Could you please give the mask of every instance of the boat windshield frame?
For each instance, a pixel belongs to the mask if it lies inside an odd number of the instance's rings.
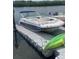
[[[21,16],[21,17],[27,18],[25,17],[34,17],[41,16],[39,12],[38,14],[36,11],[24,11],[20,12]]]

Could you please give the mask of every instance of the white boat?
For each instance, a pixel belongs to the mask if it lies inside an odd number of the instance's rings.
[[[35,11],[22,11],[21,13],[20,11],[22,18],[21,17],[19,23],[22,24],[24,24],[26,26],[27,25],[32,28],[37,30],[42,31],[49,29],[52,29],[50,28],[55,29],[65,24],[64,23],[64,22],[59,19],[58,19],[54,17],[42,16],[38,13]]]
[[[63,15],[59,15],[55,16],[52,16],[63,21],[65,21],[65,16]]]

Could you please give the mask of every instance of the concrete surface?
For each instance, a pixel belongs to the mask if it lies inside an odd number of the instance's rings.
[[[23,40],[23,38],[18,35],[17,35],[17,38],[18,38],[18,44],[19,44],[19,48],[16,49],[15,46],[13,46],[13,59],[44,59],[41,57],[38,54],[37,52],[34,51],[32,48],[32,47],[31,47]],[[64,54],[65,54],[65,49],[64,48],[63,49],[60,49],[58,51],[59,52],[59,56],[56,59],[65,59],[65,55]],[[15,44],[15,41],[14,41]],[[14,45],[14,44],[13,44]]]
[[[19,35],[18,39],[19,37],[19,43],[18,41],[19,45],[19,48],[17,50],[14,45],[13,47],[13,59],[43,59],[36,53],[38,52],[36,52],[23,40],[22,39]],[[15,43],[15,42],[14,41],[14,43]]]
[[[28,44],[23,41],[20,43],[20,45],[18,49],[17,49],[14,47],[13,51],[14,49],[14,57],[13,55],[14,58],[12,59],[42,59],[32,48],[28,46]]]

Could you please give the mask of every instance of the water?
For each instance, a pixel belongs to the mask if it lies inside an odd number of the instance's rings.
[[[46,7],[18,7],[14,8],[15,12],[15,21],[17,24],[20,19],[20,12],[23,11],[28,11],[28,10],[32,11],[36,11],[42,14],[44,14],[48,15],[50,11],[51,12],[54,13],[54,12],[65,13],[65,6],[50,6]],[[21,40],[22,40],[22,37],[21,39],[19,35],[18,34],[18,39]]]
[[[25,41],[23,41],[23,39],[20,35],[19,36],[17,32],[17,36],[18,42],[20,46],[20,49],[19,47],[18,51],[14,49],[14,59],[36,59],[34,58],[38,59],[36,58],[41,59],[43,58],[40,58],[36,52],[35,51],[34,52],[32,48],[28,46],[28,43],[27,45]],[[55,13],[53,12],[65,13],[65,7],[63,6],[50,6],[46,7],[18,7],[14,8],[15,10],[15,21],[17,24],[20,19],[20,11],[29,11],[27,10],[33,11],[31,10],[36,11],[40,13],[48,15],[49,13],[50,12]],[[27,48],[28,47],[28,50]],[[31,51],[31,52],[30,53],[30,51]]]
[[[50,6],[46,7],[18,7],[14,8],[15,10],[15,20],[17,24],[20,19],[20,11],[36,11],[42,14],[44,14],[48,15],[50,11],[52,14],[56,12],[63,13],[65,13],[65,6]]]
[[[15,21],[17,24],[20,19],[20,12],[23,11],[30,11],[28,10],[32,11],[36,11],[42,14],[44,14],[48,15],[50,11],[51,12],[54,13],[54,12],[65,13],[65,6],[50,6],[46,7],[18,7],[14,8],[15,12]],[[18,39],[21,40],[22,40],[19,35],[18,34]]]

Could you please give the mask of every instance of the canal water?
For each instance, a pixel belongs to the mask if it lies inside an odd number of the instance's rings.
[[[65,13],[65,6],[48,6],[46,7],[14,7],[15,12],[14,17],[15,15],[15,22],[18,23],[18,20],[19,22],[21,15],[20,17],[20,12],[23,11],[36,11],[40,13],[41,14],[43,14],[48,15],[50,11],[53,15],[54,12],[63,13]],[[18,37],[19,41],[23,39],[18,35]]]
[[[49,6],[45,7],[18,7],[14,8],[15,12],[15,19],[17,24],[20,19],[20,12],[23,11],[36,11],[40,13],[41,14],[43,14],[48,15],[50,11],[52,14],[56,12],[61,13],[65,13],[65,6]]]
[[[14,46],[14,59],[43,59],[40,57],[39,56],[37,53],[38,52],[36,52],[30,47],[29,46],[23,39],[20,35],[19,36],[17,32],[17,36],[18,42],[20,46],[20,47],[17,51],[17,48],[16,50]],[[65,13],[65,6],[50,6],[46,7],[18,7],[14,8],[15,12],[14,16],[15,14],[15,21],[17,24],[20,19],[20,12],[23,11],[36,11],[42,14],[44,14],[48,15],[50,11],[53,15],[54,12]]]
[[[40,13],[41,14],[43,14],[48,15],[50,11],[52,14],[56,12],[61,13],[65,13],[65,6],[48,6],[46,7],[16,7],[14,8],[15,12],[14,17],[15,15],[15,22],[18,23],[18,21],[19,21],[21,16],[20,13],[22,11],[36,11]],[[19,40],[21,40],[20,36],[18,35]]]

